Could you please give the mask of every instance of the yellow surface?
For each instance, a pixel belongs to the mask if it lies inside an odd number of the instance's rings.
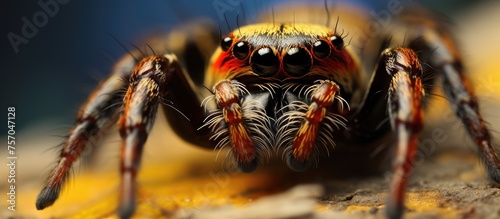
[[[219,163],[213,161],[213,156],[194,155],[182,160],[175,160],[161,164],[148,164],[143,167],[139,175],[140,187],[138,193],[138,202],[137,215],[142,215],[133,218],[164,218],[164,214],[169,214],[180,208],[189,208],[205,206],[219,206],[231,204],[236,205],[243,205],[263,195],[273,193],[261,191],[275,188],[275,179],[268,173],[264,171],[258,171],[252,174],[230,173],[220,171]],[[47,218],[51,217],[60,218],[114,218],[113,212],[117,205],[118,173],[86,173],[75,176],[71,181],[69,188],[65,189],[59,200],[53,206],[35,213],[34,202],[38,190],[34,189],[24,196],[24,199],[33,200],[29,205],[20,205],[17,210],[25,215],[39,216]],[[198,160],[205,160],[201,164]]]
[[[168,162],[158,163],[146,163],[142,169],[139,178],[140,186],[138,194],[138,200],[139,204],[134,218],[167,218],[179,209],[186,208],[190,209],[218,207],[232,205],[244,207],[263,197],[273,195],[287,190],[291,185],[301,181],[301,174],[295,174],[287,170],[285,166],[277,164],[272,164],[267,168],[262,168],[254,173],[248,174],[220,171],[221,162],[213,162],[214,157],[211,153],[200,152],[194,155],[192,153],[187,157],[179,157]],[[27,200],[18,206],[18,214],[29,218],[117,218],[114,214],[117,204],[118,173],[110,169],[109,171],[101,171],[79,174],[72,179],[68,188],[64,190],[60,198],[53,206],[41,211],[35,211],[34,206],[34,201],[39,188],[33,188],[25,192],[20,199]],[[408,192],[406,205],[409,210],[406,214],[410,215],[423,212],[436,212],[444,218],[455,218],[458,210],[441,204],[443,198],[438,191],[432,190],[430,191],[414,191]],[[346,207],[344,211],[349,214],[360,212],[369,212],[371,208],[383,209],[383,203],[371,205],[362,205],[354,203]],[[454,153],[437,157],[437,162],[446,164],[456,159]],[[464,174],[475,175],[467,178],[474,179],[486,177],[482,171],[474,168]],[[331,206],[338,203],[332,202],[327,204],[317,204],[316,208],[317,212],[329,212]],[[374,192],[373,197],[385,200],[386,191]],[[473,155],[461,159],[470,164],[478,163]]]

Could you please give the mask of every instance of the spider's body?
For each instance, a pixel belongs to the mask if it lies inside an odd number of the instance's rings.
[[[228,148],[241,170],[249,172],[255,169],[261,160],[275,151],[279,151],[290,168],[299,172],[318,164],[318,156],[335,153],[336,147],[351,148],[368,145],[388,136],[393,137],[395,147],[394,172],[387,208],[388,216],[399,219],[403,210],[404,191],[408,175],[412,170],[413,157],[417,149],[417,139],[423,123],[423,106],[437,75],[443,78],[445,92],[480,150],[480,155],[493,179],[500,182],[500,163],[491,143],[489,133],[479,113],[476,99],[463,71],[460,57],[447,33],[438,22],[418,16],[407,15],[383,32],[373,36],[373,41],[379,43],[378,60],[374,62],[367,54],[374,55],[372,50],[356,50],[343,40],[347,36],[336,25],[332,27],[302,22],[276,22],[242,26],[222,38],[219,45],[211,44],[209,28],[203,25],[188,27],[171,36],[189,36],[179,44],[159,43],[155,48],[167,48],[165,55],[154,55],[136,61],[132,54],[123,58],[114,68],[110,77],[97,88],[84,105],[60,155],[60,160],[50,175],[46,185],[38,197],[37,208],[42,209],[52,204],[57,198],[73,162],[91,139],[118,120],[122,142],[120,170],[122,174],[121,194],[119,214],[128,218],[135,210],[136,174],[138,170],[143,146],[154,122],[157,109],[164,99],[172,98],[175,107],[188,118],[189,122],[167,107],[165,111],[174,130],[186,140],[209,148]],[[396,41],[404,33],[407,44]],[[119,91],[126,88],[127,92],[123,98]],[[200,77],[202,68],[206,70],[204,77]],[[210,59],[209,50],[214,51]]]

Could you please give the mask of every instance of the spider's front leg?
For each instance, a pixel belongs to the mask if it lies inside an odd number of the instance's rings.
[[[392,218],[400,218],[403,210],[404,189],[408,175],[411,171],[413,158],[417,147],[415,137],[421,126],[421,106],[422,98],[418,91],[421,90],[424,95],[423,88],[432,88],[437,77],[443,77],[443,88],[457,115],[462,121],[464,127],[479,149],[479,155],[483,162],[491,179],[500,183],[500,159],[491,141],[491,135],[480,113],[477,98],[464,71],[462,60],[458,51],[454,46],[455,44],[444,25],[427,18],[433,18],[434,16],[417,10],[412,13],[407,13],[391,32],[391,36],[396,33],[393,39],[402,38],[410,39],[407,48],[400,51],[419,51],[417,60],[415,53],[409,52],[400,53],[395,50],[386,50],[379,61],[372,83],[363,107],[359,114],[358,119],[364,121],[368,121],[365,126],[358,130],[366,131],[372,135],[379,132],[368,127],[384,127],[380,129],[383,133],[387,126],[377,126],[382,121],[373,116],[383,108],[382,103],[370,108],[368,103],[377,103],[388,93],[388,108],[392,129],[396,133],[397,149],[395,162],[395,172],[392,179],[392,185],[387,207],[387,213]],[[423,75],[412,75],[411,80],[421,80],[421,78],[431,78],[420,85],[413,83],[408,91],[395,89],[408,86],[408,83],[402,83],[388,79],[386,75],[393,75],[390,71],[410,65],[414,67],[419,66],[418,60],[426,60],[426,65],[417,68],[423,70]],[[413,122],[400,126],[397,118],[405,115],[409,118],[416,118]],[[391,94],[404,94],[409,101],[402,105],[401,99]],[[404,138],[411,139],[405,145],[401,143]],[[389,86],[389,91],[385,92],[387,86]],[[388,85],[388,80],[393,81]],[[407,65],[403,61],[407,59]],[[397,58],[389,58],[393,56]]]
[[[152,56],[144,58],[137,66],[130,78],[129,86],[124,99],[124,108],[119,123],[119,128],[122,140],[120,160],[121,183],[120,192],[120,202],[118,212],[121,218],[127,218],[131,216],[135,210],[137,185],[136,178],[144,145],[156,118],[157,110],[162,99],[167,93],[169,84],[174,76],[174,71],[180,71],[177,60],[176,55],[165,55],[163,56]]]
[[[123,108],[119,122],[119,128],[122,140],[120,159],[121,182],[119,212],[120,218],[129,218],[135,210],[136,182],[136,175],[139,167],[143,146],[154,123],[158,107],[168,92],[172,79],[180,83],[187,79],[177,60],[176,55],[168,54],[167,55],[146,57],[137,64],[132,55],[125,56],[115,67],[110,77],[98,86],[82,107],[75,125],[63,146],[58,163],[49,176],[44,187],[37,198],[36,207],[40,210],[52,205],[58,197],[61,189],[67,178],[72,165],[78,158],[87,145],[93,141],[103,130],[113,125],[118,119],[118,110]],[[125,88],[127,91],[124,98],[122,92]]]
[[[45,186],[37,197],[36,207],[40,210],[50,206],[57,200],[58,196],[68,177],[72,165],[80,156],[81,152],[110,126],[118,125],[122,140],[120,159],[121,183],[118,213],[121,218],[128,218],[134,213],[136,205],[136,193],[137,187],[136,178],[144,145],[155,120],[158,107],[162,105],[171,125],[176,133],[186,141],[202,146],[209,147],[215,146],[210,140],[211,130],[202,126],[207,115],[201,105],[202,100],[208,95],[199,86],[204,77],[201,71],[205,66],[216,44],[210,40],[213,35],[213,26],[206,22],[196,22],[185,26],[181,29],[175,29],[166,38],[160,37],[151,41],[152,48],[162,51],[168,50],[167,55],[154,55],[138,60],[133,57],[145,56],[139,51],[134,51],[120,60],[113,68],[109,77],[100,84],[92,93],[81,108],[74,126],[64,143],[57,163],[47,179]],[[188,65],[179,61],[178,56],[186,58],[193,63]],[[175,99],[175,110],[165,101],[167,99]],[[181,67],[182,63],[189,71]],[[178,116],[180,111],[185,116]],[[188,39],[180,41],[176,39]]]
[[[423,103],[425,99],[425,91],[422,81],[422,75],[423,73],[421,65],[416,54],[412,49],[398,47],[393,49],[388,49],[384,51],[378,61],[377,66],[372,77],[370,86],[363,106],[359,112],[357,118],[360,124],[356,124],[356,132],[362,134],[364,138],[370,139],[388,130],[392,130],[394,134],[396,147],[396,152],[393,161],[394,169],[392,174],[390,191],[386,208],[388,216],[392,219],[400,218],[403,212],[405,191],[408,179],[413,169],[414,156],[417,150],[418,145],[417,140],[423,125]],[[389,114],[389,127],[384,116],[379,115],[386,112]]]
[[[443,77],[443,89],[457,116],[461,119],[465,129],[478,148],[478,154],[484,165],[490,178],[496,182],[500,182],[500,159],[492,143],[492,138],[479,109],[479,103],[470,82],[465,73],[461,57],[459,52],[455,47],[455,43],[445,27],[442,24],[421,19],[421,14],[416,16],[409,14],[406,23],[401,28],[407,30],[409,23],[412,31],[409,32],[410,42],[408,46],[419,52],[419,56],[420,60],[426,59],[427,65],[423,67],[425,77],[435,78],[437,76]],[[402,206],[392,209],[388,207],[389,213],[398,213],[402,210]],[[433,84],[429,83],[425,87]]]
[[[40,210],[50,206],[54,203],[59,196],[60,192],[66,181],[73,163],[77,160],[88,145],[95,141],[102,131],[116,123],[118,118],[116,115],[121,107],[122,97],[121,91],[126,87],[128,83],[124,78],[129,78],[136,63],[132,55],[127,55],[118,62],[113,69],[109,78],[102,82],[94,91],[80,109],[76,122],[73,128],[66,139],[60,152],[58,161],[46,180],[46,184],[38,196],[36,202],[36,208]]]
[[[422,68],[417,56],[413,50],[408,48],[398,48],[384,51],[382,55],[380,66],[376,71],[385,71],[391,77],[387,94],[387,108],[392,129],[395,133],[396,141],[396,152],[393,161],[394,168],[391,181],[391,189],[386,207],[389,218],[400,218],[404,209],[404,202],[406,186],[409,176],[413,169],[414,155],[416,154],[418,145],[418,137],[423,125],[423,104],[425,93],[424,87],[422,83]]]

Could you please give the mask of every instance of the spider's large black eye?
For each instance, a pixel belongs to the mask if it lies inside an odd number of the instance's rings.
[[[344,47],[344,42],[342,37],[335,35],[330,38],[330,39],[334,47],[338,50],[342,50]]]
[[[274,53],[272,49],[267,47],[264,47],[259,49],[252,54],[250,62],[251,62],[252,70],[257,74],[261,76],[269,76],[273,75],[278,71],[279,67],[279,59]]]
[[[226,37],[222,39],[221,42],[221,47],[223,51],[228,51],[228,50],[231,46],[233,42],[233,39],[230,37]]]
[[[317,40],[313,45],[313,51],[315,55],[319,58],[325,58],[329,56],[331,51],[331,49],[328,43],[322,40]]]
[[[293,76],[301,76],[305,74],[310,71],[311,66],[312,66],[310,53],[304,48],[300,47],[291,47],[287,52],[283,59],[284,67],[285,71],[289,74]]]
[[[250,50],[250,47],[248,43],[244,41],[241,41],[237,43],[236,44],[233,48],[233,55],[237,58],[241,60],[245,59],[248,55]]]

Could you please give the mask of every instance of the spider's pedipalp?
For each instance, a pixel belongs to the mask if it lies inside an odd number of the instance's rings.
[[[284,157],[289,167],[297,171],[303,171],[310,168],[317,160],[318,151],[319,144],[323,145],[328,155],[328,147],[334,146],[333,135],[333,127],[346,126],[336,118],[336,113],[331,112],[331,107],[334,102],[339,91],[339,87],[335,82],[327,80],[317,80],[316,83],[309,87],[292,84],[285,85],[286,88],[285,92],[293,92],[298,89],[297,96],[304,95],[308,103],[297,100],[292,101],[278,111],[283,111],[282,115],[278,118],[277,122],[279,129],[277,130],[278,142],[278,148],[285,147]],[[291,96],[285,98],[295,98],[293,94],[286,93]]]
[[[212,124],[205,123],[204,126],[208,125],[219,128],[218,132],[215,132],[211,138],[219,141],[216,147],[221,147],[225,146],[220,142],[229,142],[231,146],[233,154],[240,168],[245,172],[253,171],[256,167],[261,156],[265,155],[269,156],[270,148],[273,144],[273,136],[271,136],[271,119],[267,115],[263,103],[272,95],[267,93],[252,95],[243,84],[235,80],[224,80],[215,85],[213,91],[217,105],[224,119],[224,123],[219,123],[220,120],[211,120]],[[230,141],[224,140],[229,139]]]

